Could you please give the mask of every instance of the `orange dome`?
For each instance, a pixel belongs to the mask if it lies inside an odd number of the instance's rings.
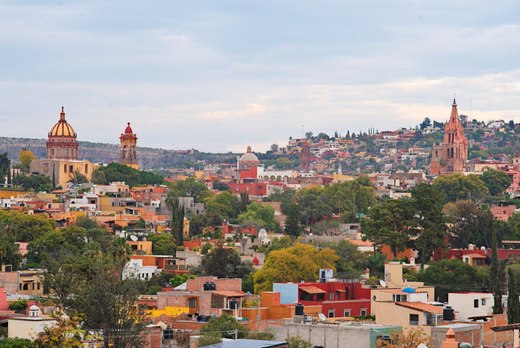
[[[49,133],[49,137],[76,137],[76,132],[75,134],[73,127],[65,120],[65,116],[64,109],[62,106],[62,110],[60,116],[60,120],[54,125]]]
[[[127,126],[125,130],[125,134],[133,134],[133,131],[130,125],[130,121],[129,123],[128,121]]]

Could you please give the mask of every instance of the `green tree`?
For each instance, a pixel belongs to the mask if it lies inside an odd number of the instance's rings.
[[[254,289],[257,294],[263,291],[272,291],[272,282],[295,282],[315,280],[318,275],[320,269],[335,269],[335,264],[339,258],[333,250],[329,248],[324,248],[318,251],[314,246],[297,243],[293,246],[285,249],[275,250],[270,252],[262,268],[255,272],[254,277]]]
[[[518,284],[515,278],[512,268],[508,268],[508,290],[507,313],[507,319],[508,324],[520,323],[520,304],[519,297],[520,295],[518,289]]]
[[[89,182],[87,177],[84,175],[78,170],[77,170],[70,174],[70,178],[68,182],[73,184],[77,185]]]
[[[275,230],[276,223],[274,219],[275,213],[274,208],[270,206],[266,205],[262,205],[253,202],[248,205],[246,211],[238,215],[238,220],[242,226],[249,226],[253,225],[258,229],[264,228],[271,232]]]
[[[299,206],[295,204],[291,204],[287,209],[287,217],[285,223],[284,232],[294,237],[299,237],[301,233],[300,218],[301,220]]]
[[[193,178],[186,178],[188,179],[176,181],[172,183],[168,183],[168,185],[172,194],[177,197],[193,197],[196,203],[202,203],[207,198],[211,196],[211,194],[209,190],[204,183]]]
[[[337,272],[337,277],[345,279],[354,278],[358,278],[363,273],[367,263],[365,255],[356,248],[358,247],[347,240],[341,240],[339,243],[327,242],[316,243],[320,248],[327,247],[335,251],[338,258],[335,264]]]
[[[313,347],[312,343],[298,336],[292,336],[292,337],[287,338],[288,348],[311,348]]]
[[[161,234],[156,234],[149,237],[148,240],[152,242],[152,250],[154,255],[175,255],[177,245],[176,244],[175,240],[171,234],[167,233],[159,233]]]
[[[471,174],[467,175],[456,173],[458,174],[442,175],[435,179],[433,183],[433,187],[444,195],[445,199],[445,202],[454,202],[458,200],[473,200],[478,201],[482,199],[489,191],[485,184],[479,176]]]
[[[511,177],[502,171],[498,170],[492,169],[485,171],[481,177],[481,179],[484,183],[488,189],[491,195],[496,196],[501,194],[510,186],[512,181]]]
[[[210,224],[220,226],[223,220],[228,220],[237,218],[237,217],[240,212],[240,203],[237,197],[228,191],[224,191],[209,197],[205,201],[206,215],[208,216]]]
[[[203,335],[213,333],[219,333],[222,337],[227,338],[243,338],[247,337],[249,331],[247,327],[238,323],[234,317],[226,314],[225,314],[217,318],[211,318],[210,321],[199,331]]]
[[[36,344],[35,343],[28,339],[16,338],[4,338],[0,340],[0,348],[37,348]]]
[[[502,298],[503,294],[503,286],[505,282],[505,268],[504,264],[499,261],[498,256],[498,244],[496,236],[496,233],[493,229],[492,234],[492,253],[490,269],[490,283],[492,287],[493,295],[494,299],[493,314],[502,314],[503,312]]]
[[[40,174],[38,175],[34,175],[30,176],[20,175],[16,176],[13,180],[13,185],[21,188],[25,190],[32,190],[38,192],[51,192],[54,188],[51,179],[44,175]]]
[[[442,209],[442,197],[431,185],[425,184],[420,184],[412,190],[412,201],[411,205],[413,208],[413,223],[418,234],[415,240],[415,247],[420,251],[421,265],[422,268],[433,252],[445,246],[446,228],[444,216]]]
[[[253,271],[252,264],[248,263],[242,262],[239,255],[234,249],[230,249],[220,246],[203,256],[201,263],[201,267],[203,275],[209,275],[216,276],[219,278],[244,278]]]
[[[357,214],[361,213],[366,214],[369,208],[376,203],[375,188],[367,177],[359,177],[354,180],[344,182],[330,185],[325,188],[325,191],[329,198],[329,202],[333,207],[335,212],[340,215],[341,221],[350,222],[357,221]]]
[[[391,249],[396,258],[398,253],[406,249],[406,244],[410,241],[411,236],[415,233],[412,223],[414,216],[414,211],[411,199],[399,199],[397,200],[387,200],[373,207],[368,214],[362,221],[362,229],[364,233],[364,239],[369,240],[378,245],[388,245]]]
[[[455,201],[457,202],[447,204],[443,209],[447,220],[450,224],[450,244],[455,247],[460,248],[467,248],[469,243],[481,246],[491,247],[491,243],[490,232],[493,228],[493,217],[489,210],[480,209],[476,204],[470,201]]]
[[[448,293],[451,292],[480,292],[486,280],[479,277],[475,268],[458,259],[445,259],[431,263],[427,269],[417,274],[419,280],[424,282],[427,284],[435,287],[436,300],[447,301]]]
[[[333,209],[330,203],[330,198],[322,187],[315,187],[308,189],[303,189],[297,192],[295,196],[295,202],[300,208],[301,220],[302,224],[311,225],[321,220],[332,213]]]

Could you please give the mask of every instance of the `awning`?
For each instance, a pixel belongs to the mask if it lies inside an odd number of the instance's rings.
[[[221,291],[214,291],[213,294],[226,297],[244,297],[245,295],[245,293],[241,291],[227,291],[223,290]]]
[[[309,294],[324,294],[327,292],[315,286],[306,286],[304,287],[300,287],[299,289]]]
[[[346,292],[346,290],[344,289],[336,289],[337,292]]]

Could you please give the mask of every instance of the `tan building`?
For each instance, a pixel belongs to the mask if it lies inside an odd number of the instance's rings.
[[[8,338],[15,338],[28,339],[32,341],[39,333],[44,331],[45,327],[52,325],[56,325],[57,321],[52,318],[47,316],[41,315],[40,310],[37,306],[34,305],[30,307],[29,316],[13,317],[8,319]]]
[[[47,150],[46,159],[31,161],[30,172],[34,174],[42,174],[48,176],[53,182],[55,186],[67,187],[67,183],[79,175],[84,175],[90,182],[93,172],[98,166],[87,160],[78,160],[78,148],[77,135],[71,125],[66,121],[63,106],[59,121],[53,126],[48,134],[48,140],[46,144]]]
[[[3,287],[8,293],[33,296],[42,296],[44,292],[43,281],[43,271],[39,270],[13,271],[15,272],[5,271],[5,267],[4,265],[1,273],[0,271],[0,287]]]

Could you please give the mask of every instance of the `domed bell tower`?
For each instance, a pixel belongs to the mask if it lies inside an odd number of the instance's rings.
[[[77,135],[71,125],[66,121],[65,116],[64,107],[62,107],[59,120],[52,128],[48,135],[48,140],[46,144],[47,150],[47,159],[72,160],[78,160],[78,148]]]
[[[124,132],[120,137],[120,160],[119,162],[135,169],[138,169],[138,165],[137,161],[136,150],[137,136],[134,134],[129,121]]]

